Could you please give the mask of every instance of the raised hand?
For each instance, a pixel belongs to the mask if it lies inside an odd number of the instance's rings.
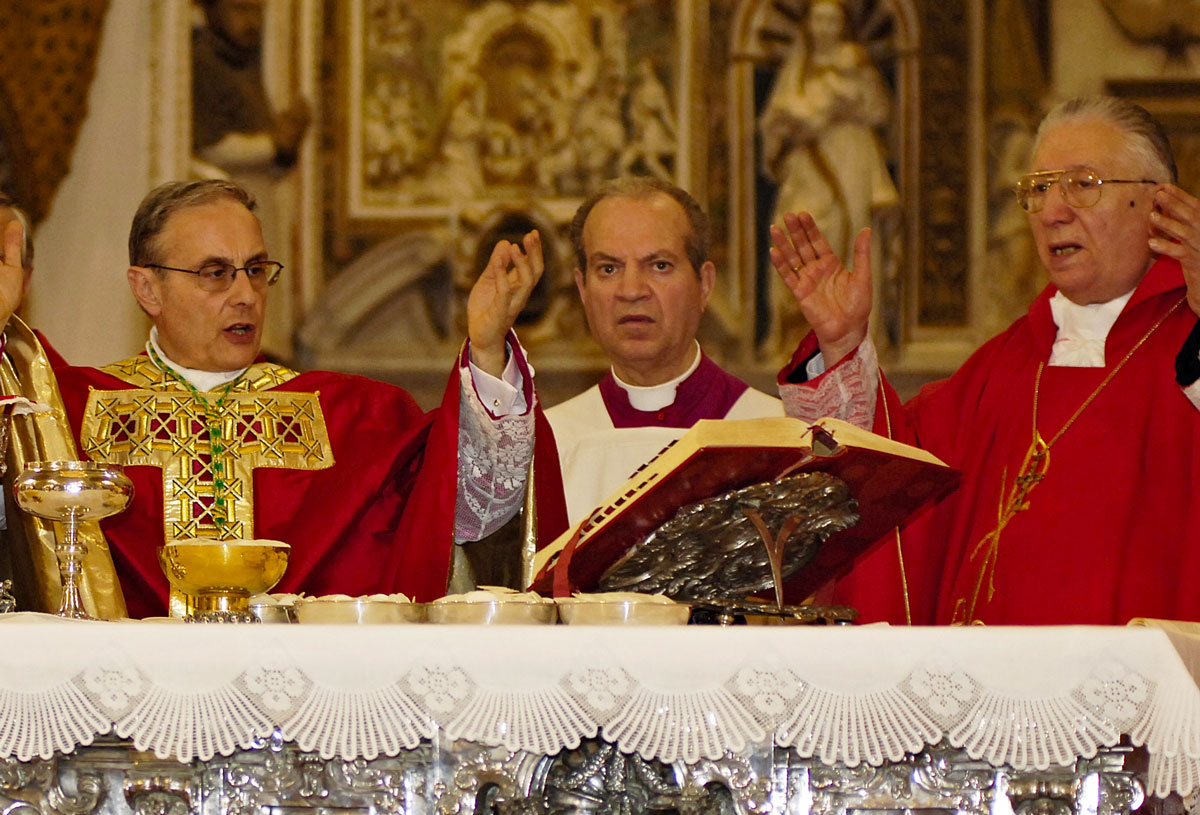
[[[544,269],[540,234],[535,230],[526,234],[522,241],[523,246],[501,240],[494,248],[488,263],[470,293],[467,306],[468,324],[472,363],[497,378],[502,374],[506,362],[505,349],[505,337],[528,300]]]
[[[1158,254],[1173,257],[1180,262],[1187,287],[1188,304],[1192,311],[1200,317],[1200,200],[1174,185],[1167,185],[1156,191],[1154,199],[1154,209],[1150,217],[1153,228],[1149,243],[1150,249]]]
[[[814,330],[827,366],[831,366],[858,347],[867,334],[872,301],[872,286],[870,256],[870,228],[865,228],[858,233],[854,247],[854,269],[846,269],[808,213],[785,213],[783,227],[772,225],[770,231],[772,246],[770,253],[771,263],[794,296],[804,316]]]
[[[22,260],[24,236],[20,222],[14,219],[7,224],[3,231],[3,256],[0,260],[0,330],[7,324],[10,317],[21,305],[25,292],[25,271]]]

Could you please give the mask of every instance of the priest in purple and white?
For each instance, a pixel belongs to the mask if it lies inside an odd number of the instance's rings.
[[[703,353],[696,339],[701,317],[714,286],[716,267],[707,259],[708,221],[698,204],[682,189],[654,178],[630,178],[609,182],[582,204],[572,222],[572,239],[576,254],[575,280],[593,336],[612,362],[611,370],[595,387],[546,411],[557,445],[570,523],[576,525],[599,506],[639,468],[700,419],[747,419],[785,415],[784,403],[729,374]]]

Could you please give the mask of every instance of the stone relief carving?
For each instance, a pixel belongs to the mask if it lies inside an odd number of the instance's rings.
[[[329,174],[324,190],[322,301],[354,300],[358,320],[335,319],[323,306],[306,315],[301,337],[320,337],[334,320],[339,341],[300,348],[304,364],[338,366],[414,385],[409,372],[424,369],[410,349],[444,364],[458,344],[458,291],[477,271],[482,240],[494,237],[482,224],[514,215],[539,223],[551,257],[537,303],[519,329],[538,366],[541,384],[571,393],[604,364],[579,313],[565,228],[581,198],[603,178],[626,172],[668,175],[697,192],[717,226],[712,249],[723,279],[702,325],[701,340],[718,358],[758,384],[777,364],[780,350],[791,343],[777,327],[763,247],[778,188],[763,172],[760,121],[784,65],[805,33],[812,0],[593,0],[450,0],[436,5],[406,0],[352,0],[325,16],[324,42],[336,61],[323,88],[345,114],[323,122]],[[966,76],[953,66],[965,63],[967,24],[962,14],[915,0],[816,0],[835,21],[826,96],[841,117],[865,95],[882,104],[848,123],[880,159],[866,177],[880,183],[858,196],[876,229],[877,339],[885,354],[927,327],[965,331],[970,279],[967,246],[971,157]],[[353,291],[349,270],[366,251],[401,234],[428,240],[437,262],[392,271],[387,296],[409,304],[369,303]],[[383,316],[438,306],[448,309],[413,321]],[[857,96],[841,97],[842,86],[857,83]]]
[[[1017,202],[1012,189],[1027,168],[1033,137],[1033,127],[1025,116],[999,114],[993,118],[989,135],[987,261],[987,272],[982,286],[987,307],[982,311],[978,327],[984,336],[991,336],[1007,328],[1011,321],[1026,311],[1030,302],[1045,284],[1045,276],[1038,260],[1027,216]]]
[[[872,333],[884,354],[904,338],[904,289],[916,264],[914,233],[900,213],[917,210],[917,186],[913,184],[914,143],[902,136],[914,126],[917,114],[913,68],[916,27],[913,4],[904,0],[745,0],[737,6],[732,44],[734,78],[745,84],[738,105],[739,130],[731,136],[732,167],[755,166],[742,184],[733,184],[731,208],[752,206],[754,221],[731,224],[732,240],[744,269],[743,308],[754,317],[756,358],[769,368],[787,357],[807,328],[767,260],[767,227],[789,210],[811,210],[837,252],[845,254],[859,228],[871,226],[876,305]],[[750,153],[745,139],[759,146]]]
[[[1187,71],[1192,61],[1188,49],[1200,43],[1200,19],[1195,2],[1175,2],[1171,0],[1101,0],[1102,4],[1125,34],[1136,42],[1156,44],[1164,49],[1166,58],[1164,68],[1170,72]]]
[[[622,174],[630,174],[640,169],[670,181],[673,175],[669,165],[673,164],[677,148],[677,126],[672,104],[665,86],[659,79],[650,58],[644,58],[638,63],[635,84],[630,94],[629,107],[632,130],[627,147],[622,151],[620,165]]]
[[[640,61],[632,75],[626,75],[627,42],[621,5],[615,2],[582,5],[546,1],[519,3],[495,0],[465,14],[440,43],[428,36],[412,4],[403,0],[361,0],[358,12],[365,21],[361,56],[361,96],[351,87],[348,98],[361,100],[359,131],[352,142],[362,154],[358,166],[364,200],[350,202],[398,209],[426,205],[457,205],[464,199],[504,197],[516,190],[547,198],[580,196],[598,181],[622,171],[669,173],[674,162],[676,125],[670,93],[649,57]],[[434,79],[428,86],[419,77]]]
[[[346,149],[337,162],[341,176],[328,192],[327,207],[337,214],[324,235],[332,267],[324,293],[298,331],[298,358],[305,365],[333,365],[406,381],[414,346],[443,368],[462,339],[465,295],[498,238],[517,239],[529,228],[542,231],[547,271],[518,325],[526,347],[539,346],[539,370],[600,368],[600,358],[589,337],[575,293],[567,228],[582,197],[605,179],[623,173],[651,173],[670,178],[678,171],[678,66],[670,62],[676,23],[673,0],[570,2],[556,0],[420,3],[404,0],[352,0],[337,92],[349,112],[335,137]],[[649,4],[655,23],[647,27],[639,17]]]
[[[1038,258],[1027,215],[1016,202],[1013,188],[1027,169],[1046,85],[1036,27],[1027,0],[994,0],[987,14],[990,45],[987,77],[990,103],[988,112],[986,193],[987,211],[987,239],[986,268],[979,285],[981,307],[974,326],[980,337],[994,336],[1025,312],[1047,280]]]

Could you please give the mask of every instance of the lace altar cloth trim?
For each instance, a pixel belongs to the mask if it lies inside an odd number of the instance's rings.
[[[110,731],[159,756],[188,761],[255,747],[277,729],[302,748],[329,757],[372,759],[414,747],[436,734],[548,755],[598,736],[649,759],[693,762],[768,740],[828,763],[880,765],[944,740],[981,760],[1022,770],[1069,764],[1127,736],[1150,752],[1149,792],[1161,796],[1200,789],[1200,691],[1185,665],[1200,664],[1200,640],[1149,629],[1096,627],[923,629],[855,628],[614,628],[429,626],[209,626],[65,621],[21,613],[0,621],[0,755],[26,760],[64,753]]]

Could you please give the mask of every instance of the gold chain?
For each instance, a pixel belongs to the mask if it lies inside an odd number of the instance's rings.
[[[1140,338],[1080,405],[1060,429],[1047,443],[1038,430],[1038,399],[1042,374],[1046,363],[1039,363],[1033,389],[1032,428],[1032,441],[1006,498],[997,507],[997,526],[972,548],[970,555],[972,561],[982,555],[979,573],[970,600],[960,598],[956,601],[952,624],[981,624],[975,617],[976,608],[985,583],[987,587],[986,602],[991,600],[995,593],[994,574],[999,552],[999,542],[1001,534],[1017,513],[1029,508],[1031,492],[1045,476],[1049,468],[1051,449],[1149,338],[1185,301],[1185,296],[1181,298]],[[1007,480],[1007,468],[1003,468],[1001,479],[1002,486]]]

